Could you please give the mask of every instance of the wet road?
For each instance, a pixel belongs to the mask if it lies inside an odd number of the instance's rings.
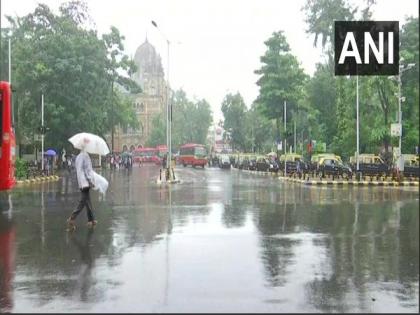
[[[417,188],[359,187],[306,187],[268,177],[245,174],[233,170],[178,168],[177,173],[183,183],[168,187],[161,187],[153,183],[158,169],[151,167],[134,168],[132,172],[120,171],[102,173],[111,183],[105,199],[95,192],[92,196],[98,225],[93,231],[87,228],[85,211],[77,219],[77,230],[73,233],[65,232],[65,221],[77,203],[79,195],[74,178],[66,177],[55,182],[16,187],[10,195],[1,192],[3,213],[0,217],[0,310],[16,312],[419,312],[419,193]],[[7,211],[9,198],[13,208]]]

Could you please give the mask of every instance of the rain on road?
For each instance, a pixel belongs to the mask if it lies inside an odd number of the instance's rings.
[[[87,228],[85,211],[77,219],[77,230],[72,233],[65,232],[65,221],[78,202],[79,194],[74,176],[66,176],[55,182],[18,186],[8,195],[1,193],[3,211],[0,217],[0,239],[5,245],[0,248],[0,311],[23,312],[419,312],[419,194],[417,188],[369,187],[307,187],[275,178],[242,173],[236,170],[176,168],[176,173],[183,182],[168,187],[154,184],[159,169],[151,165],[131,170],[102,171],[111,184],[105,199],[94,192],[92,196],[98,225],[93,231]],[[9,211],[9,197],[13,207]]]

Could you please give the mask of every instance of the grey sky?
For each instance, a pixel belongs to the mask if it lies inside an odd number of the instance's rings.
[[[260,67],[259,57],[264,54],[265,48],[263,43],[275,31],[284,30],[292,51],[298,58],[306,72],[312,76],[316,62],[321,61],[320,50],[313,47],[313,38],[305,33],[304,15],[301,9],[306,0],[219,0],[121,0],[115,1],[87,0],[90,13],[100,33],[109,31],[110,24],[116,26],[126,38],[125,47],[127,55],[134,55],[136,49],[145,39],[147,33],[148,40],[155,46],[162,57],[164,69],[167,69],[167,47],[162,32],[172,43],[170,47],[170,84],[175,89],[182,87],[190,97],[204,98],[211,103],[215,119],[221,118],[220,105],[226,93],[239,91],[249,107],[258,94],[258,88],[255,83],[258,77],[253,71]],[[373,20],[399,20],[401,25],[407,15],[418,16],[419,5],[417,0],[377,0],[374,10]],[[32,11],[39,2],[48,4],[55,11],[63,1],[53,0],[36,1],[32,0],[2,0],[2,14],[22,15]],[[156,21],[162,33],[152,26],[151,20]],[[363,0],[353,0],[352,3],[363,4]]]

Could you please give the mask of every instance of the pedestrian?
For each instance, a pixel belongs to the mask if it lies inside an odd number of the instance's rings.
[[[83,149],[82,149],[76,158],[75,164],[76,172],[78,183],[79,188],[81,192],[81,198],[78,205],[76,210],[73,211],[71,215],[67,220],[68,226],[70,230],[74,230],[76,226],[75,225],[75,220],[78,215],[83,209],[85,206],[87,209],[88,227],[93,227],[98,223],[94,218],[92,205],[90,197],[90,188],[94,187],[94,176],[93,172],[92,163],[88,153]]]
[[[110,168],[111,170],[114,169],[114,163],[115,159],[113,153],[110,158]]]
[[[297,160],[297,174],[300,180],[301,176],[301,161],[299,160]]]
[[[164,169],[168,167],[166,166],[167,162],[167,153],[165,153],[162,160],[162,168],[164,168]]]

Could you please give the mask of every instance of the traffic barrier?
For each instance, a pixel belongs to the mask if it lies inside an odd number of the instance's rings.
[[[258,171],[242,170],[237,169],[233,168],[237,171],[240,171],[251,174],[264,175],[271,175],[279,178],[279,180],[284,180],[296,183],[298,183],[310,186],[330,185],[335,186],[383,186],[390,187],[413,186],[419,186],[419,181],[412,180],[411,178],[408,180],[399,182],[394,180],[392,181],[385,181],[386,177],[380,177],[376,180],[371,176],[363,176],[360,181],[355,180],[351,180],[347,178],[340,181],[335,180],[335,176],[333,176],[334,180],[332,180],[331,176],[326,176],[327,178],[320,177],[319,180],[311,180],[309,176],[305,177],[302,179],[297,178],[294,174],[290,174],[286,178],[279,173]]]
[[[16,183],[17,184],[21,185],[22,184],[38,183],[46,181],[55,181],[59,180],[60,177],[56,175],[52,175],[50,176],[42,176],[29,179],[21,180],[17,180]]]

